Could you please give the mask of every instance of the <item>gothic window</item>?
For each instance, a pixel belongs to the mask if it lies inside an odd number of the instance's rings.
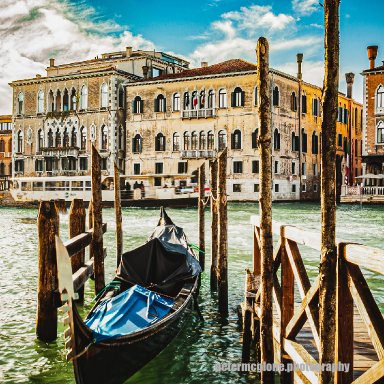
[[[80,98],[80,109],[85,110],[88,108],[88,90],[86,86],[84,84],[81,89]]]
[[[37,108],[37,113],[43,113],[44,111],[44,92],[41,90],[40,89],[38,93]]]

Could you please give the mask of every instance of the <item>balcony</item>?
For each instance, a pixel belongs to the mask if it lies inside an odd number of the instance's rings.
[[[183,110],[180,116],[184,119],[201,118],[208,118],[215,117],[216,115],[216,109],[214,108],[209,108],[205,109],[201,109],[187,110]]]
[[[184,150],[186,151],[181,151],[181,158],[186,159],[202,159],[200,158],[211,159],[216,158],[216,151],[212,150]]]
[[[59,148],[53,147],[44,147],[46,148],[41,148],[41,152],[44,157],[75,157],[77,158],[79,154],[79,148],[77,147],[57,147]]]

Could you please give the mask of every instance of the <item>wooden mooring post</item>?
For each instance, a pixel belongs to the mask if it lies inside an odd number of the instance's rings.
[[[257,81],[260,97],[259,117],[260,123],[260,161],[261,165],[260,180],[260,195],[259,202],[261,218],[261,293],[260,340],[261,364],[274,364],[274,356],[273,335],[272,331],[273,323],[272,303],[273,289],[273,253],[272,230],[272,186],[271,163],[272,151],[271,147],[270,92],[269,65],[269,45],[267,39],[262,37],[258,39],[257,50],[257,60],[258,64]],[[274,372],[267,370],[261,370],[261,379],[262,383],[274,383]]]
[[[69,232],[70,238],[73,238],[80,234],[85,232],[86,228],[86,214],[84,206],[83,200],[79,199],[74,199],[71,204],[69,215]],[[71,258],[72,272],[74,273],[78,270],[83,266],[85,262],[85,250],[81,250],[80,252],[75,255]],[[84,286],[79,289],[78,293],[80,302],[84,302]]]
[[[210,202],[211,206],[211,258],[210,281],[210,286],[212,291],[216,291],[218,283],[217,280],[218,244],[218,215],[217,192],[217,187],[218,161],[214,160],[211,164],[210,173],[210,178],[211,200]]]
[[[198,217],[199,239],[199,262],[203,272],[205,268],[205,200],[204,202],[205,194],[205,162],[199,167],[198,174],[198,188],[199,192],[198,205]]]
[[[102,220],[102,201],[101,178],[101,158],[95,147],[92,144],[92,197],[93,219],[92,225],[93,233],[91,247],[91,251],[94,261],[95,294],[97,294],[105,287],[104,264],[104,250],[103,243]]]
[[[40,203],[37,225],[38,227],[38,291],[36,329],[36,333],[38,338],[46,342],[54,341],[57,336],[57,306],[54,300],[54,292],[58,289],[56,256],[55,243],[55,235],[59,235],[59,215],[54,201],[45,201]]]
[[[218,191],[217,195],[218,213],[218,222],[219,226],[218,237],[218,301],[220,314],[224,317],[228,315],[228,240],[227,203],[226,179],[227,163],[227,147],[220,155],[218,161]]]
[[[123,242],[122,219],[121,199],[120,190],[120,181],[119,170],[115,162],[114,167],[114,183],[115,203],[114,201],[115,208],[116,230],[116,266],[118,267],[120,263],[122,255],[123,249]]]

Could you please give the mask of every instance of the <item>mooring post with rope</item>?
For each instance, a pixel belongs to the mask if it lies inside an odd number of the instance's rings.
[[[199,192],[198,205],[198,216],[199,238],[199,261],[203,272],[205,268],[205,203],[204,199],[205,195],[205,162],[199,167],[198,178],[198,188]]]

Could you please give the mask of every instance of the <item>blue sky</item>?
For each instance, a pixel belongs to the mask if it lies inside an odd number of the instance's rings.
[[[212,64],[231,58],[241,58],[255,62],[255,47],[259,36],[266,36],[270,42],[271,53],[270,66],[292,74],[296,74],[296,53],[304,52],[303,76],[306,81],[321,85],[323,77],[323,9],[317,0],[257,0],[253,1],[235,0],[170,1],[164,2],[149,0],[142,2],[129,0],[80,0],[0,0],[0,48],[3,53],[0,57],[0,113],[11,113],[11,91],[7,83],[13,80],[32,77],[38,73],[44,74],[49,57],[55,56],[57,64],[90,58],[105,52],[119,50],[131,45],[136,49],[156,49],[182,56],[190,61],[192,66],[198,66],[202,60]],[[340,90],[345,91],[344,73],[351,71],[356,74],[354,97],[362,102],[362,79],[359,73],[368,66],[366,45],[379,44],[378,64],[384,57],[384,29],[380,15],[384,15],[384,1],[371,0],[368,8],[359,0],[342,0],[340,9],[341,49]]]

